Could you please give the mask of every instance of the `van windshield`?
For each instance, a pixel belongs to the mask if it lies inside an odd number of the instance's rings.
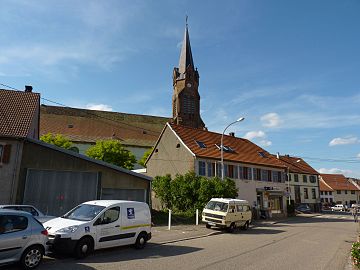
[[[78,206],[69,212],[62,216],[62,218],[77,220],[84,221],[89,221],[94,219],[105,207],[103,206],[93,205],[87,204],[83,204]]]
[[[228,208],[228,203],[221,202],[215,201],[210,201],[205,207],[205,209],[207,209],[216,211],[227,212]]]

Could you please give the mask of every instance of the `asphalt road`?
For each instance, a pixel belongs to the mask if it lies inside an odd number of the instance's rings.
[[[63,258],[59,259],[49,258],[45,259],[39,270],[51,269],[58,270],[75,270],[150,269],[169,270],[178,269],[238,269],[297,270],[312,269],[341,270],[346,267],[352,242],[356,241],[356,237],[359,229],[359,223],[354,223],[351,216],[339,214],[329,213],[319,217],[306,218],[300,217],[290,219],[286,222],[258,226],[245,231],[240,231],[233,234],[224,233],[204,238],[190,240],[164,245],[149,244],[144,250],[136,250],[131,247],[124,247],[100,251],[83,260],[77,260],[70,258]],[[17,269],[15,266],[9,269]]]

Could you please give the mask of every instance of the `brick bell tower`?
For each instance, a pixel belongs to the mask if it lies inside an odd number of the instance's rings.
[[[172,99],[173,115],[173,123],[191,127],[204,129],[205,125],[200,116],[200,96],[198,91],[199,81],[199,74],[197,70],[194,66],[190,43],[188,30],[187,19],[186,20],[186,24],[184,38],[180,55],[179,66],[174,68],[173,73],[173,95]]]

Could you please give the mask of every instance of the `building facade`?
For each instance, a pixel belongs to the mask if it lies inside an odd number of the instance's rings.
[[[224,135],[224,150],[223,154],[224,160],[225,177],[233,179],[238,189],[238,198],[248,200],[258,211],[262,210],[272,216],[286,216],[286,200],[285,193],[286,189],[285,178],[285,167],[275,158],[263,149],[248,140],[229,135]],[[221,167],[220,158],[220,150],[221,134],[201,129],[194,128],[168,123],[161,134],[153,150],[146,163],[147,167],[147,174],[152,177],[157,176],[183,174],[193,170],[197,175],[208,177],[220,176]]]
[[[288,191],[291,201],[297,206],[301,204],[308,204],[313,211],[320,211],[320,200],[319,177],[319,173],[301,158],[289,156],[290,155],[279,155],[278,153],[277,157],[280,162],[287,168],[287,177],[286,182],[288,185]]]
[[[328,186],[332,188],[333,202],[335,204],[342,204],[349,207],[353,204],[359,203],[359,194],[360,190],[359,187],[347,179],[344,175],[340,174],[320,174],[320,181],[322,181]],[[324,192],[324,203],[326,202],[325,191],[327,190],[319,190]]]

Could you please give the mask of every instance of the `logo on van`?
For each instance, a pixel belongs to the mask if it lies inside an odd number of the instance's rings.
[[[127,208],[127,218],[130,219],[135,219],[135,213],[134,208]]]

